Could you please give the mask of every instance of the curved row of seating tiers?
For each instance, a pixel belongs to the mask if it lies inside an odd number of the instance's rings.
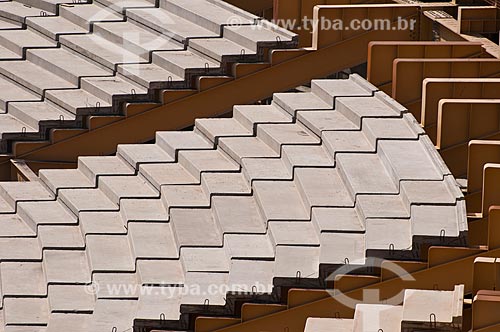
[[[0,2],[0,110],[0,153],[10,152],[12,141],[44,141],[51,128],[85,128],[85,116],[121,114],[123,102],[160,102],[161,89],[179,89],[194,88],[195,77],[231,75],[228,64],[240,62],[260,62],[265,60],[264,52],[269,49],[296,47],[297,36],[219,0],[160,0],[157,8],[155,0],[97,1],[91,3],[62,0],[16,1]]]
[[[0,260],[18,266],[0,265],[5,326],[47,326],[47,331],[60,331],[77,323],[82,331],[108,331],[113,327],[123,330],[131,327],[133,319],[157,319],[161,315],[179,329],[180,305],[225,306],[226,290],[266,293],[273,292],[273,285],[295,284],[297,278],[321,281],[322,274],[345,264],[363,266],[368,253],[386,257],[419,257],[418,245],[435,243],[457,243],[466,229],[464,204],[459,188],[422,131],[402,108],[357,75],[345,80],[312,81],[312,92],[276,94],[271,105],[235,106],[233,119],[198,119],[193,132],[159,132],[155,144],[121,145],[115,157],[81,157],[75,170],[41,170],[39,182],[0,183],[0,195],[4,200],[4,222],[15,220],[10,228],[1,228]],[[133,285],[133,295],[116,291],[116,285]],[[94,297],[85,290],[92,281],[101,285]],[[222,291],[210,294],[215,284]],[[185,291],[201,287],[201,293]],[[21,282],[28,276],[32,283]]]

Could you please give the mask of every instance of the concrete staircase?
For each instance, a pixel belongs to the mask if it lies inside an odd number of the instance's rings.
[[[51,128],[85,128],[88,115],[122,115],[124,102],[160,102],[162,89],[185,89],[195,87],[196,77],[230,75],[230,64],[241,62],[263,62],[268,49],[294,47],[297,43],[297,36],[219,0],[162,0],[157,4],[151,0],[144,0],[77,2],[58,0],[0,2],[0,17],[5,24],[0,30],[0,82],[2,89],[0,96],[0,153],[10,152],[12,143],[18,141],[43,141],[48,139]]]
[[[77,170],[41,170],[38,182],[0,183],[0,263],[3,320],[6,327],[45,331],[123,331],[144,320],[161,320],[164,328],[183,328],[189,324],[189,313],[211,312],[230,313],[234,308],[226,294],[232,292],[248,298],[262,297],[275,302],[279,297],[277,286],[288,287],[296,284],[297,278],[319,287],[328,273],[346,265],[364,267],[368,255],[394,259],[420,258],[420,245],[454,245],[467,230],[463,200],[460,190],[426,135],[403,108],[358,76],[353,75],[347,80],[312,81],[312,92],[276,94],[271,105],[235,107],[232,119],[198,119],[193,132],[158,132],[155,144],[120,145],[116,156],[80,157]]]

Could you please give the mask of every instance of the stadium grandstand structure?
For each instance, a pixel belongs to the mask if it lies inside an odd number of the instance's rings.
[[[498,2],[469,0],[450,2],[355,0],[3,0],[0,9],[0,332],[258,332],[408,332],[413,331],[500,332],[500,140],[500,23]],[[327,30],[309,22],[340,19],[344,21],[388,20],[390,29]],[[413,21],[415,29],[397,29],[401,20]]]

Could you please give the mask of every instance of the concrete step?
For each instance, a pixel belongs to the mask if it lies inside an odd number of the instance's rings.
[[[218,139],[224,137],[248,137],[253,135],[253,131],[247,129],[240,124],[240,122],[233,118],[221,119],[213,119],[207,118],[205,119],[197,119],[195,122],[195,131],[200,133],[212,141],[214,144],[217,143]]]
[[[40,226],[38,229],[38,237],[42,250],[52,249],[57,250],[81,250],[85,249],[84,238],[82,234],[79,226],[59,226],[61,225],[54,226],[50,225],[48,226]]]
[[[266,234],[267,230],[267,223],[258,211],[258,206],[255,197],[251,196],[235,196],[231,197],[221,196],[216,196],[212,198],[212,208],[213,214],[218,226],[223,234]],[[236,254],[236,258],[241,254]]]
[[[311,92],[320,98],[330,106],[331,110],[335,104],[335,99],[338,97],[372,97],[378,89],[356,74],[352,74],[348,79],[340,80],[313,80],[311,83]]]
[[[86,284],[90,283],[92,279],[91,272],[88,262],[87,255],[85,250],[45,250],[44,255],[43,264],[45,277],[48,283],[53,284]]]
[[[28,50],[26,58],[27,60],[45,69],[78,86],[80,83],[80,78],[90,76],[111,76],[113,75],[112,71],[104,68],[89,60],[63,48],[59,48],[55,49],[44,49]]]
[[[104,272],[108,273],[113,272],[121,273],[126,272],[135,272],[135,263],[132,259],[131,250],[127,237],[128,236],[120,236],[116,235],[112,236],[102,235],[87,235],[86,240],[87,247],[86,250],[90,269],[92,273]]]
[[[294,181],[300,193],[305,206],[309,210],[313,207],[354,207],[354,196],[351,196],[348,190],[345,186],[337,170],[333,168],[296,168],[294,173],[295,177]]]
[[[80,331],[84,328],[89,315],[87,313],[93,310],[95,305],[95,296],[89,292],[87,285],[50,285],[48,288],[49,309],[54,313],[65,313],[69,316],[75,317],[79,315],[84,316],[79,319],[70,320],[75,324],[79,324],[75,331]],[[49,323],[53,326],[50,328],[62,328],[53,325],[53,319],[59,316],[56,314],[52,314]],[[62,322],[58,320],[58,324],[62,324]]]
[[[164,52],[154,52],[152,56],[152,62],[157,65],[171,72],[180,77],[183,77],[186,81],[190,81],[193,76],[206,75],[219,75],[223,73],[220,63],[213,60],[207,57],[203,57],[190,51],[166,51]]]
[[[155,64],[127,64],[118,66],[118,72],[123,76],[139,84],[148,89],[167,89],[188,87],[188,85],[184,78],[177,75]]]
[[[302,276],[307,276],[310,278],[317,278],[319,274],[320,253],[321,251],[320,247],[314,246],[277,246],[276,251],[275,268],[274,273],[275,277],[285,277],[289,278],[292,276],[299,274]]]
[[[22,54],[23,53],[19,54],[11,50],[4,46],[0,46],[0,60],[7,60],[16,59],[20,59],[22,58]]]
[[[119,212],[113,211],[111,212],[84,212],[79,215],[81,231],[84,236],[91,235],[126,235],[128,231]]]
[[[432,143],[424,138],[414,141],[397,141],[391,142],[382,140],[379,144],[379,154],[382,160],[386,165],[396,181],[407,180],[443,180],[444,172],[434,161],[433,155],[429,153],[431,147],[433,148]],[[419,156],[418,159],[414,157]]]
[[[39,136],[38,128],[31,127],[14,116],[10,114],[0,114],[0,134],[2,138],[2,142],[0,145],[0,150],[4,152],[8,152],[8,147],[7,142],[4,141],[8,138],[12,138],[17,137],[21,138],[27,136]]]
[[[161,50],[184,50],[184,45],[173,40],[169,37],[145,28],[138,24],[135,24],[128,22],[109,22],[95,23],[94,25],[93,34],[97,35],[134,53],[139,54],[146,54],[152,51]]]
[[[56,43],[48,38],[28,29],[29,30],[6,30],[0,31],[0,44],[4,47],[15,53],[20,56],[23,56],[24,51],[28,48],[45,48],[56,47]]]
[[[75,4],[75,2],[71,0],[15,0],[18,2],[30,7],[35,7],[48,12],[53,13],[57,13],[60,4],[67,4],[76,5],[81,3],[85,3],[88,1],[84,0],[79,2]]]
[[[161,198],[164,205],[168,212],[170,210],[170,221],[172,217],[171,210],[174,208],[194,208],[203,207],[208,208],[210,205],[210,198],[200,185],[194,184],[196,185],[166,185],[161,187]]]
[[[313,146],[287,145],[282,148],[282,159],[286,167],[292,172],[293,169],[299,167],[307,167],[328,168],[332,168],[334,165],[333,159],[323,145],[319,146]]]
[[[251,195],[252,193],[251,189],[242,173],[203,173],[201,177],[201,185],[204,191],[211,197],[215,195]]]
[[[401,329],[401,324],[403,317],[403,308],[400,306],[396,306],[381,304],[358,304],[356,308],[354,316],[354,328],[362,331],[369,329],[373,326],[375,326],[385,331],[396,331]]]
[[[205,150],[201,151],[180,151],[178,162],[182,166],[191,174],[196,178],[200,180],[202,172],[237,172],[240,170],[240,166],[233,160],[225,154],[218,150]]]
[[[275,222],[270,222],[268,231],[270,239],[271,239],[274,247],[279,246],[320,246],[320,239],[312,222],[283,222],[277,221]]]
[[[67,80],[62,78],[51,71],[43,68],[30,61],[9,61],[8,63],[0,62],[0,73],[14,81],[26,87],[40,95],[44,95],[46,90],[76,88],[77,85]]]
[[[59,191],[59,200],[67,206],[73,213],[77,215],[81,212],[90,211],[118,211],[118,206],[109,199],[103,192],[98,189],[63,189]]]
[[[256,128],[257,124],[272,123],[289,123],[293,122],[292,117],[285,113],[281,108],[274,105],[236,105],[233,109],[233,115],[234,119],[240,123],[244,127],[250,131],[256,134]]]
[[[81,88],[91,94],[103,100],[108,104],[114,104],[112,102],[123,98],[140,100],[139,98],[145,99],[148,93],[148,91],[141,86],[128,81],[118,76],[112,77],[95,77],[83,78],[81,81]]]
[[[200,38],[219,37],[221,33],[210,31],[195,23],[189,21],[162,8],[156,8],[152,9],[148,8],[146,9],[131,9],[127,10],[127,17],[128,19],[139,23],[146,27],[156,31],[171,38],[176,41],[185,45],[190,38]]]
[[[199,184],[200,180],[196,178],[192,175],[183,167],[177,163],[169,163],[167,164],[149,164],[141,165],[139,170],[140,174],[146,178],[157,190],[160,190],[162,186],[171,185],[190,185]]]
[[[257,203],[258,203],[260,210],[267,221],[276,220],[288,220],[305,221],[310,220],[310,210],[306,209],[297,187],[293,181],[254,181],[253,186]]]
[[[79,157],[78,162],[78,169],[94,182],[98,176],[109,175],[135,175],[135,170],[128,163],[119,157],[113,156],[108,157]]]
[[[42,263],[38,262],[34,263],[3,262],[0,267],[1,282],[2,290],[2,296],[17,297],[25,296],[28,297],[42,297],[47,295],[47,285],[43,271]]]
[[[149,54],[145,53],[140,54],[134,53],[119,45],[113,43],[97,35],[90,34],[92,35],[66,35],[61,37],[60,40],[61,44],[82,55],[102,65],[111,70],[115,70],[118,64],[133,63],[148,63]]]
[[[262,21],[255,25],[246,25],[224,26],[223,31],[223,36],[237,44],[249,49],[255,53],[260,53],[263,48],[292,48],[297,46],[298,42],[298,36],[295,34],[281,28],[266,21]]]
[[[274,248],[268,235],[260,234],[225,234],[224,239],[224,247],[227,248],[229,257],[233,260],[242,259],[254,260],[269,259],[274,259]]]
[[[90,330],[91,322],[92,315],[79,313],[74,314],[60,313],[52,313],[51,317],[47,326],[46,332],[58,332],[67,330],[72,329],[76,332],[84,332]]]
[[[130,198],[138,199],[143,198],[159,198],[159,192],[152,187],[147,180],[140,176],[101,176],[99,179],[99,188],[110,200],[116,204],[120,203],[121,199]]]
[[[374,117],[381,119],[392,118],[397,118],[401,117],[404,110],[402,106],[397,106],[389,104],[387,100],[383,99],[389,99],[387,95],[377,92],[374,97],[358,98],[348,98],[336,97],[336,109],[356,125],[360,126],[363,120],[367,118]]]
[[[170,131],[172,132],[156,132],[156,144],[158,145],[177,161],[178,157],[178,152],[181,150],[204,150],[213,149],[214,146],[207,138],[192,131],[176,132]]]
[[[181,255],[180,260],[183,266],[185,273],[194,272],[228,273],[230,269],[230,261],[225,248],[181,248]]]
[[[57,201],[45,201],[43,202],[22,202],[18,204],[18,215],[32,230],[36,231],[39,225],[77,225],[78,221],[76,216],[64,205]]]
[[[21,218],[17,215],[13,214],[3,214],[0,218],[0,226],[1,224],[0,233],[0,237],[4,238],[13,237],[21,237],[25,238],[32,237],[37,237],[36,231],[32,230],[28,224]]]
[[[249,293],[255,291],[255,286],[257,283],[257,292],[270,294],[273,290],[273,285],[275,264],[271,261],[257,260],[249,260],[244,259],[240,260],[231,260],[231,268],[229,272],[229,277],[228,284],[230,289],[239,290],[243,290]]]
[[[109,8],[110,9],[120,13],[125,13],[125,10],[127,10],[127,15],[129,9],[138,8],[150,8],[148,7],[155,8],[155,0],[97,0],[95,1]]]
[[[74,114],[70,113],[47,100],[42,102],[14,102],[9,104],[9,114],[10,114],[26,124],[30,127],[34,128],[42,132],[46,129],[61,126],[71,126],[71,124],[76,124],[76,118]]]
[[[205,39],[191,39],[189,42],[189,49],[202,55],[206,55],[215,60],[222,63],[241,62],[256,62],[258,59],[256,52],[225,38],[207,38]]]
[[[337,155],[337,167],[344,182],[352,195],[363,194],[399,194],[399,187],[390,174],[379,156],[372,154],[345,153]]]
[[[84,34],[89,32],[88,27],[84,28],[72,22],[68,19],[60,16],[48,16],[44,17],[30,17],[26,19],[27,26],[36,31],[54,40],[58,40],[60,35],[71,34]]]
[[[82,89],[71,89],[67,90],[51,90],[46,92],[46,98],[51,102],[71,113],[75,115],[102,114],[111,114],[113,109],[111,104]]]
[[[123,222],[127,223],[132,222],[147,222],[163,223],[168,222],[168,215],[166,210],[161,200],[162,199],[122,199],[120,206],[120,213]]]
[[[39,298],[32,297],[28,298],[8,298],[4,300],[4,321],[6,326],[11,325],[23,325],[34,326],[47,325],[49,318],[49,311],[48,300],[45,298]]]
[[[219,139],[218,145],[221,151],[223,151],[229,155],[233,159],[241,163],[244,159],[251,158],[278,158],[280,155],[270,148],[270,147],[257,137],[224,137]]]
[[[184,284],[184,275],[181,264],[178,260],[139,260],[137,263],[137,269],[139,281],[143,284],[146,285],[179,285],[180,286]],[[165,280],[169,280],[169,284],[165,284]]]
[[[296,144],[305,144],[316,145],[320,143],[320,139],[316,135],[300,124],[262,124],[257,127],[257,137],[259,138],[272,148],[276,153],[281,154],[281,147],[285,145]]]
[[[179,249],[176,243],[170,223],[157,223],[131,222],[128,226],[129,234],[128,239],[129,239],[133,257],[136,261],[139,259],[179,259]]]
[[[86,177],[81,171],[77,169],[65,170],[65,172],[59,169],[46,169],[39,171],[39,177],[44,183],[53,193],[57,193],[59,189],[93,188],[96,186],[95,182]]]
[[[16,29],[20,29],[22,28],[22,24],[13,20],[2,17],[0,17],[0,30],[7,30]]]
[[[215,33],[220,33],[222,25],[233,24],[253,24],[257,17],[244,11],[239,10],[235,7],[228,8],[216,2],[211,2],[200,0],[160,0],[160,7],[174,14],[182,17],[192,22],[194,22]]]
[[[89,30],[91,24],[95,22],[112,22],[123,21],[123,16],[116,12],[99,4],[83,4],[85,5],[71,6],[64,6],[60,7],[59,15],[64,18],[76,24],[85,29]]]
[[[298,111],[328,110],[332,110],[333,106],[332,102],[326,102],[321,98],[317,95],[311,92],[306,92],[304,93],[277,93],[273,95],[273,104],[283,109],[291,115],[291,116],[296,117]]]
[[[39,8],[27,6],[19,2],[15,1],[10,1],[6,2],[0,2],[0,17],[2,17],[17,22],[24,23],[26,17],[35,16],[54,15],[52,13],[45,12]]]
[[[9,79],[5,77],[0,76],[0,109],[2,112],[6,112],[8,107],[8,103],[18,101],[22,102],[29,101],[37,101],[41,100],[41,96],[40,96],[20,85]]]
[[[128,162],[130,165],[138,171],[141,164],[147,164],[152,163],[156,164],[174,162],[174,158],[168,154],[159,146],[155,144],[147,144],[141,145],[132,144],[128,145],[118,145],[117,155]]]
[[[178,209],[174,208],[170,210],[170,218],[176,240],[179,247],[221,247],[223,242],[223,238],[215,222],[212,214],[209,209],[196,209],[188,208]],[[196,229],[196,233],[192,231]]]
[[[292,180],[292,175],[291,170],[287,167],[282,159],[278,158],[243,158],[241,161],[242,168],[242,172],[245,176],[248,182],[251,183],[257,180]]]
[[[3,198],[12,208],[16,208],[17,204],[24,201],[46,201],[53,200],[54,198],[53,194],[42,184],[38,182],[4,182],[0,184],[0,194]]]

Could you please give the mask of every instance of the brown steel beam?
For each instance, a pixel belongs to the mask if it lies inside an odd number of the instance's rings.
[[[498,34],[500,30],[500,9],[493,6],[478,6],[468,7],[460,6],[458,9],[458,14],[459,30],[461,34],[479,33],[480,34]]]
[[[438,108],[437,135],[436,145],[438,149],[445,150],[454,146],[466,144],[473,139],[480,139],[500,132],[500,99],[441,99]]]
[[[473,305],[473,322],[472,331],[478,331],[485,328],[498,326],[500,323],[500,291],[490,291],[480,290],[474,298]],[[499,331],[494,329],[493,329],[493,331]]]
[[[439,11],[424,11],[422,19],[422,24],[428,28],[432,28],[433,35],[436,40],[447,41],[461,41],[478,42],[482,43],[485,50],[489,55],[496,58],[500,58],[500,46],[482,35],[477,33],[463,34],[458,33],[459,29],[459,22],[449,14],[443,15],[443,13]]]
[[[422,125],[433,142],[436,143],[437,133],[437,124],[439,103],[441,99],[483,99],[481,98],[491,99],[500,98],[500,79],[496,78],[427,78],[423,80],[422,96],[421,119]]]
[[[466,197],[467,205],[467,209],[471,215],[474,214],[482,214],[483,184],[483,173],[485,165],[489,163],[500,163],[500,141],[471,140],[469,144],[468,155],[467,178],[467,191],[468,195]]]
[[[445,162],[453,174],[457,177],[465,176],[467,171],[467,161],[468,145],[469,141],[476,139],[500,139],[500,99],[441,99],[438,106],[437,134],[436,145]]]
[[[500,258],[494,257],[484,258],[486,257],[479,257],[474,261],[473,280],[473,291],[472,295],[475,296],[479,291],[484,290],[495,290],[499,289],[500,285]]]
[[[361,4],[394,4],[394,2],[389,0],[274,0],[274,18],[278,24],[293,31],[299,35],[299,47],[310,47],[313,42],[312,32],[313,24],[311,23],[314,15],[314,7],[320,5],[350,5]]]
[[[402,59],[396,58],[393,63],[392,97],[408,109],[413,114],[417,121],[421,120],[422,83],[425,78],[479,78],[500,77],[500,60],[496,59]]]
[[[392,93],[393,61],[397,58],[473,58],[485,56],[484,50],[481,43],[474,43],[461,41],[459,42],[404,42],[406,41],[392,42],[374,41],[369,44],[368,51],[368,60],[367,79],[373,84],[383,91],[390,95]]]

